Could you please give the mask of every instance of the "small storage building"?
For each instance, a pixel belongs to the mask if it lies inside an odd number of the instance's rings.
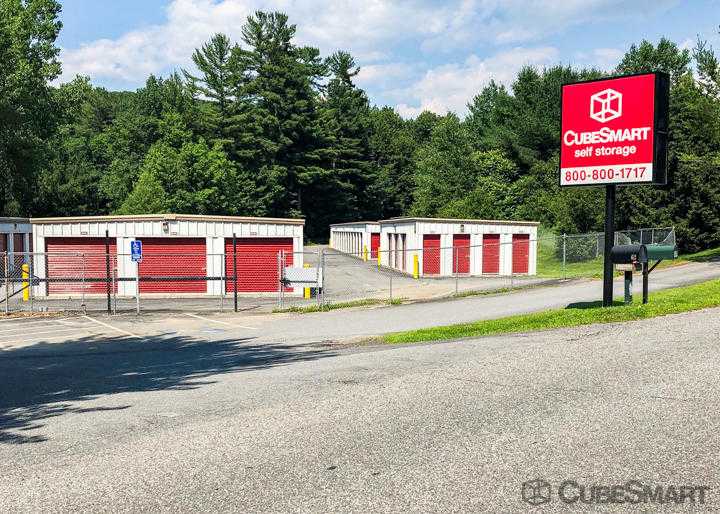
[[[235,281],[225,279],[234,275],[233,270],[237,268],[237,288],[240,293],[258,294],[278,292],[280,267],[303,267],[303,219],[252,218],[248,217],[163,214],[159,215],[105,216],[32,219],[34,248],[38,250],[33,259],[34,273],[39,279],[48,278],[36,287],[36,295],[93,293],[100,294],[107,291],[107,282],[82,279],[105,279],[109,264],[115,279],[115,291],[121,295],[135,295],[135,277],[139,276],[140,293],[179,294],[205,294],[218,295],[235,291]],[[137,265],[131,258],[131,241],[142,241],[142,261]]]
[[[330,225],[330,247],[337,250],[363,259],[367,250],[369,259],[377,259],[377,253],[380,246],[380,222],[374,222],[366,221],[364,222],[355,222],[336,224]]]
[[[414,273],[414,258],[418,258],[419,274],[426,277],[437,277],[458,275],[535,275],[537,267],[537,222],[463,219],[409,218],[395,218],[376,222],[347,223],[331,225],[330,247],[363,258],[365,247],[369,249],[374,260],[380,251],[380,265],[408,273]]]
[[[420,275],[427,277],[461,275],[508,275],[513,274],[536,275],[538,222],[464,219],[410,218],[394,218],[380,221],[380,238],[381,264],[404,272],[413,273],[413,260],[417,254]]]
[[[31,225],[29,220],[25,218],[0,218],[0,253],[4,252],[15,253],[24,253],[29,251],[31,243]]]

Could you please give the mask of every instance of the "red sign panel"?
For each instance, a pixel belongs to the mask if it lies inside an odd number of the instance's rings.
[[[667,75],[660,73],[652,73],[583,82],[564,85],[562,91],[561,149],[560,160],[560,186],[615,184],[665,183],[667,124],[667,109],[669,85]]]

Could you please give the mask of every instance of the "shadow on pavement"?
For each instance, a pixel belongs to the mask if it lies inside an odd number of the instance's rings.
[[[0,352],[0,444],[18,444],[44,442],[46,437],[30,433],[42,427],[44,419],[65,414],[79,414],[101,410],[123,410],[131,406],[83,408],[76,403],[106,395],[127,392],[194,389],[214,382],[211,377],[218,374],[261,369],[337,355],[326,349],[307,349],[277,344],[252,344],[250,339],[234,339],[206,341],[183,336],[157,336],[150,341],[127,338],[85,337],[63,343],[40,343],[30,346]]]

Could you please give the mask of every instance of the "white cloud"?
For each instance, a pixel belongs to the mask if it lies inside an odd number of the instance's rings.
[[[400,102],[396,108],[403,117],[414,117],[425,109],[442,115],[448,111],[465,115],[467,104],[491,79],[508,86],[523,65],[548,65],[557,60],[558,52],[556,48],[550,47],[528,48],[517,47],[511,50],[500,53],[485,59],[472,55],[461,64],[449,64],[429,69],[421,79],[408,88],[393,92],[391,96],[415,100],[415,106]]]
[[[192,51],[217,32],[225,32],[237,41],[247,16],[257,10],[280,10],[288,13],[292,23],[298,24],[298,41],[319,47],[324,54],[340,49],[349,50],[363,65],[394,58],[399,46],[405,46],[405,50],[418,48],[426,52],[464,48],[479,43],[493,45],[518,44],[560,31],[572,25],[612,17],[630,17],[665,9],[678,0],[562,0],[450,0],[439,4],[426,0],[320,0],[308,1],[286,0],[172,0],[167,8],[167,19],[165,23],[129,32],[115,39],[96,40],[76,48],[63,49],[62,56],[64,72],[61,81],[69,80],[76,74],[84,74],[102,82],[120,81],[141,84],[150,72],[164,74],[175,68],[189,65]]]
[[[112,79],[141,82],[151,72],[162,73],[179,66],[188,66],[192,52],[215,33],[224,32],[237,41],[241,36],[241,28],[249,15],[258,10],[278,10],[288,13],[291,22],[298,26],[297,42],[319,47],[326,55],[338,49],[348,50],[361,62],[373,62],[388,58],[388,49],[394,44],[417,37],[431,36],[440,32],[445,25],[444,20],[455,16],[455,10],[447,8],[436,8],[413,1],[371,0],[360,2],[349,0],[320,0],[312,2],[297,2],[290,0],[172,0],[167,10],[167,23],[129,32],[114,40],[104,39],[93,41],[78,48],[62,50],[63,72],[62,81],[66,81],[78,74],[89,75],[96,79]]]

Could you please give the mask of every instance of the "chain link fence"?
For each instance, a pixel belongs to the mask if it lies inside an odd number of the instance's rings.
[[[601,276],[604,244],[603,233],[567,235],[545,234],[537,239],[448,248],[386,250],[351,254],[320,246],[306,248],[303,252],[279,251],[233,251],[230,247],[222,254],[190,253],[145,253],[138,264],[127,254],[105,253],[0,253],[0,311],[13,312],[75,311],[79,312],[106,311],[112,314],[186,310],[193,311],[265,311],[319,310],[340,306],[396,303],[403,301],[421,301],[451,297],[489,294],[571,278]],[[676,244],[673,228],[650,228],[616,232],[615,244]]]

